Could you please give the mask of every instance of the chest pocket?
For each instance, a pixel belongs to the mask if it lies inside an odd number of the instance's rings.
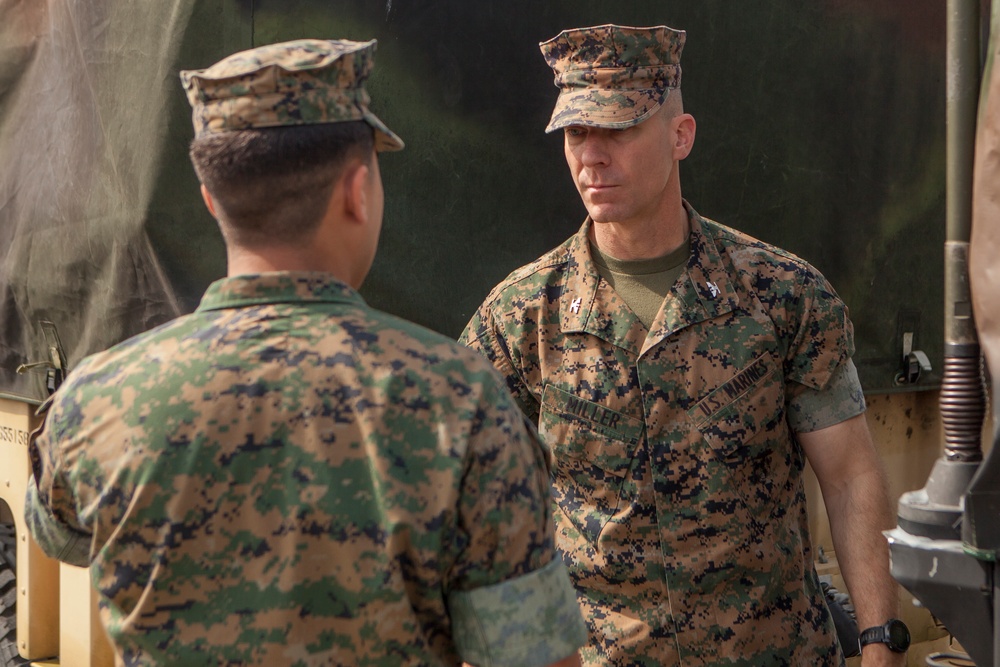
[[[616,513],[626,510],[635,494],[635,485],[628,475],[636,463],[636,456],[643,433],[642,421],[580,397],[549,383],[543,391],[539,425],[540,435],[553,452],[555,460],[554,473],[558,483],[554,485],[554,494],[559,507],[572,524],[592,542],[596,543],[603,528]]]
[[[791,440],[785,413],[784,382],[780,370],[768,353],[757,358],[689,411],[710,450],[707,457],[711,465],[721,467],[730,478],[729,490],[737,495],[745,506],[752,521],[763,522],[785,513],[792,504],[790,494],[794,493],[791,471],[802,462],[797,447]]]

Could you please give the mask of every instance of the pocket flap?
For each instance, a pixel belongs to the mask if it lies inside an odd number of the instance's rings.
[[[547,384],[543,390],[540,429],[546,442],[557,455],[566,454],[584,459],[610,472],[620,475],[627,473],[636,447],[641,440],[644,426],[642,421],[570,393],[552,384]]]

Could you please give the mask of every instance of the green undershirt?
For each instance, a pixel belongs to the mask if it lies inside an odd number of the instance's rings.
[[[645,326],[649,329],[670,289],[685,268],[690,252],[690,243],[687,239],[681,246],[665,255],[649,259],[635,260],[620,260],[604,253],[593,244],[590,245],[593,258],[598,272],[612,287]]]

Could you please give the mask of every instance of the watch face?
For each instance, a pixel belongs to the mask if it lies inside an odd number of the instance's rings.
[[[886,624],[888,634],[889,646],[905,651],[908,647],[910,643],[910,634],[905,624],[901,621],[895,619]]]

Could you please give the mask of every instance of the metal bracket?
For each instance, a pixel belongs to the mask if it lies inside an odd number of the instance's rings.
[[[927,354],[920,350],[913,350],[914,332],[904,332],[902,336],[902,370],[895,376],[895,385],[915,384],[923,374],[931,372],[932,367]]]
[[[46,389],[50,395],[56,391],[65,378],[66,370],[65,354],[54,323],[44,320],[39,322],[46,344],[49,360],[37,361],[19,365],[16,370],[17,374],[24,374],[35,370],[46,369]]]

